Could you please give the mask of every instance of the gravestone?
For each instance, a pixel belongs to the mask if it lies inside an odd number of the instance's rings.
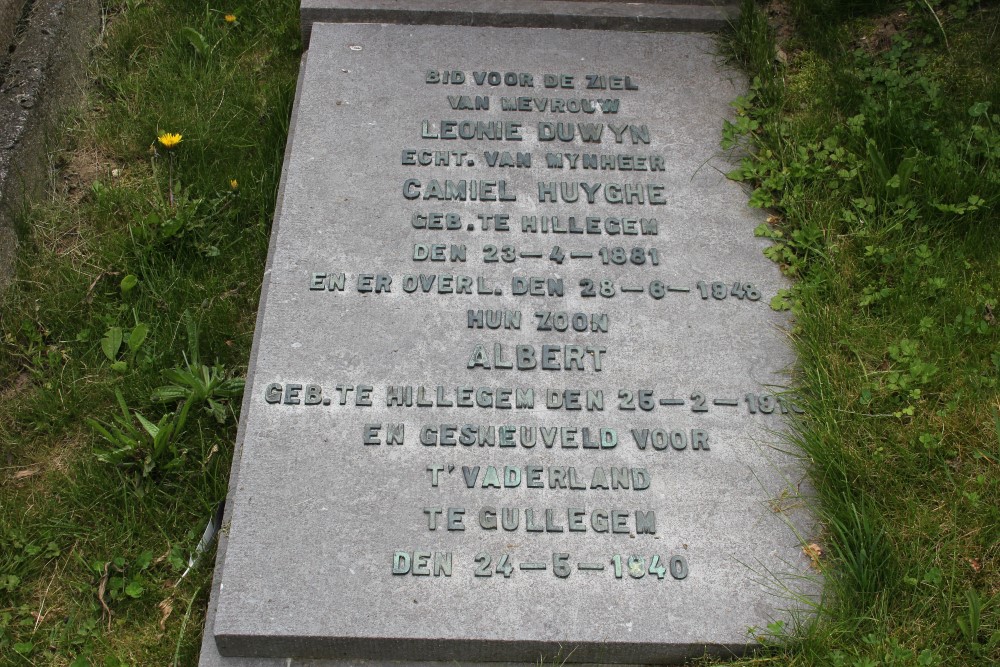
[[[718,154],[720,128],[744,82],[719,64],[711,35],[453,26],[315,23],[300,78],[261,305],[201,665],[285,665],[288,658],[345,661],[660,663],[704,654],[739,655],[755,642],[754,631],[803,607],[796,597],[814,590],[798,536],[811,528],[793,500],[803,472],[795,458],[776,446],[796,401],[780,391],[793,360],[782,331],[788,321],[767,305],[785,284],[752,232],[762,218],[746,207],[746,193],[722,175],[732,167]]]

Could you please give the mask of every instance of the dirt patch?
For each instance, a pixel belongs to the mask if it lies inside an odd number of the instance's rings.
[[[774,0],[767,5],[766,12],[769,24],[773,29],[777,43],[782,46],[786,45],[795,33],[794,20],[791,9],[786,0]]]
[[[75,267],[79,268],[86,264],[89,255],[80,222],[80,203],[92,190],[94,184],[99,181],[107,185],[114,185],[122,176],[124,170],[117,166],[113,158],[93,146],[78,146],[62,150],[53,162],[50,195],[58,213],[36,221],[34,229],[35,238],[41,246],[58,257],[69,258]]]
[[[69,476],[72,460],[84,446],[85,439],[82,433],[78,432],[72,434],[65,438],[51,451],[49,456],[40,463],[45,473],[55,473],[64,478]]]
[[[885,52],[892,46],[894,36],[904,29],[909,20],[909,16],[906,11],[900,10],[889,15],[875,19],[871,31],[861,37],[859,46],[869,53],[874,54]]]
[[[76,148],[63,152],[58,163],[59,174],[54,183],[55,194],[64,196],[70,203],[77,204],[89,192],[94,182],[100,180],[106,182],[121,176],[121,170],[113,161],[111,157],[102,153],[95,148],[90,146]]]
[[[22,372],[12,379],[9,385],[3,386],[0,390],[0,402],[8,402],[23,391],[31,382],[31,376],[26,372]]]
[[[44,450],[38,453],[34,460],[0,470],[0,486],[11,486],[18,488],[32,486],[36,489],[45,488],[69,477],[74,458],[83,448],[86,441],[82,432],[75,432],[53,443]]]

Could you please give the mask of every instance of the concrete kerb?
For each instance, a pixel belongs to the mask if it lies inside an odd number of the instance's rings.
[[[17,223],[24,211],[45,190],[48,148],[59,131],[58,122],[69,104],[79,98],[86,66],[86,57],[100,23],[100,1],[96,0],[30,0],[26,2],[4,2],[0,8],[0,38],[5,46],[15,39],[5,76],[0,84],[0,289],[7,285],[12,275],[17,248]]]
[[[23,0],[0,0],[0,45],[6,47],[13,43],[20,19],[27,3]],[[0,85],[2,85],[3,79],[4,67],[0,63]]]
[[[308,49],[313,23],[374,23],[420,25],[454,25],[458,26],[581,29],[652,32],[710,32],[722,29],[738,17],[739,9],[734,0],[646,0],[637,2],[572,0],[509,0],[499,3],[488,0],[335,0],[302,0],[300,10],[302,42]]]

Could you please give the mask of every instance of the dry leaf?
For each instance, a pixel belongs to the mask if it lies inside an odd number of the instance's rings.
[[[111,626],[111,611],[104,599],[105,592],[109,577],[109,570],[111,563],[107,562],[104,567],[103,573],[99,584],[98,593],[98,597],[104,613],[107,613],[108,623],[108,629],[110,632]]]
[[[162,614],[159,624],[160,629],[165,631],[166,622],[173,610],[172,600],[168,597],[159,603],[158,606]]]
[[[810,558],[811,564],[814,568],[819,569],[820,563],[819,561],[823,554],[821,547],[815,543],[811,543],[802,548],[802,550],[805,555]]]
[[[37,468],[30,468],[26,469],[20,470],[13,474],[12,478],[15,480],[19,480],[27,478],[37,474],[41,471]]]
[[[171,550],[170,546],[168,545],[165,552],[152,561],[152,564],[157,565],[164,561],[170,556]]]

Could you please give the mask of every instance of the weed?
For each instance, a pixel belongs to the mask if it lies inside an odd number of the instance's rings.
[[[180,32],[188,41],[194,49],[195,53],[203,59],[208,59],[212,54],[216,45],[210,44],[202,33],[190,27],[183,27]]]
[[[120,326],[110,326],[101,339],[101,349],[105,356],[111,362],[111,368],[118,372],[123,372],[128,369],[130,363],[134,365],[136,355],[148,336],[149,326],[136,321],[135,326],[126,334]],[[128,361],[118,359],[118,357],[124,341],[126,346]]]
[[[164,414],[156,425],[137,411],[130,411],[120,391],[115,391],[121,411],[121,415],[115,415],[112,422],[105,424],[90,418],[86,422],[113,447],[109,450],[98,450],[94,452],[98,459],[133,472],[132,481],[137,490],[144,493],[148,490],[148,481],[154,471],[160,473],[178,469],[184,465],[185,451],[178,446],[180,435],[186,424],[191,405],[185,401],[176,412]],[[137,421],[142,429],[135,426]]]
[[[959,617],[955,620],[966,644],[975,655],[988,655],[1000,646],[1000,629],[989,634],[981,624],[984,605],[976,589],[970,589],[965,592],[968,603],[967,614]]]
[[[198,324],[187,310],[184,315],[187,327],[189,345],[188,354],[185,358],[185,366],[164,370],[163,375],[170,383],[155,389],[152,396],[154,402],[180,402],[184,405],[206,404],[205,409],[220,425],[225,423],[230,410],[229,401],[242,395],[245,382],[240,378],[231,377],[221,365],[209,366],[200,363]]]

